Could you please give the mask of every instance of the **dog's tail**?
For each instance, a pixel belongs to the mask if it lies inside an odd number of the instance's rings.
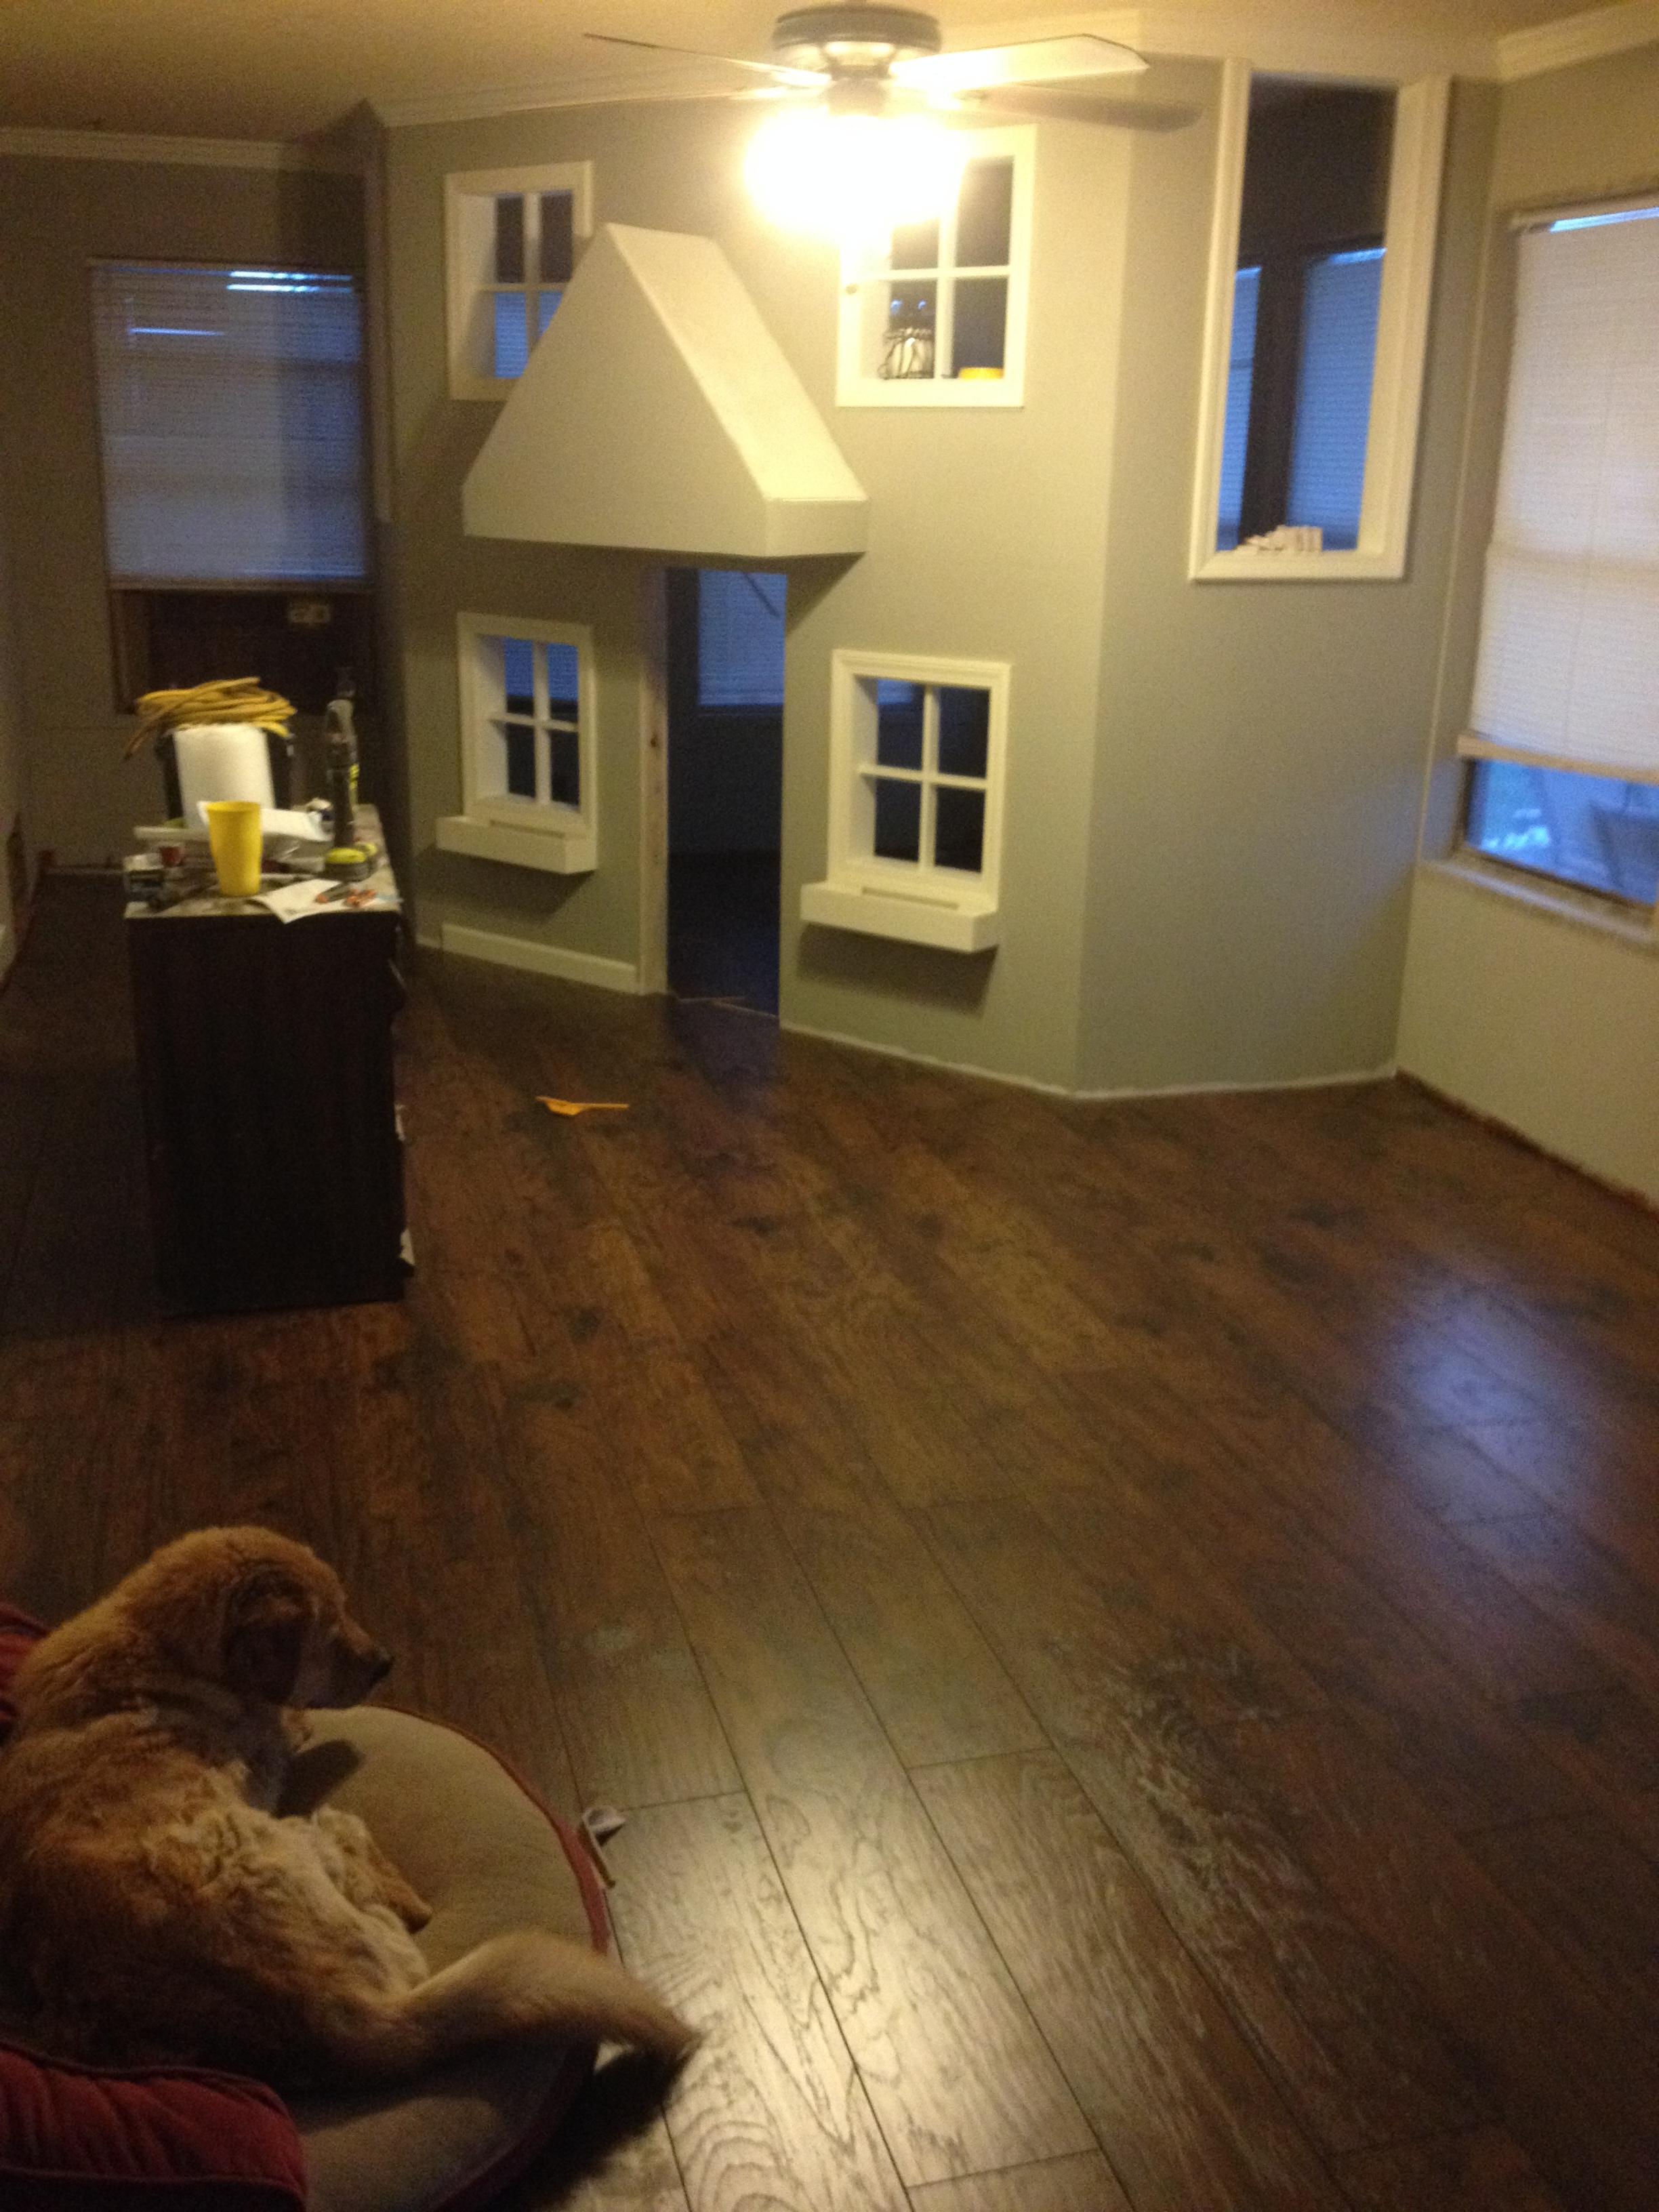
[[[490,1939],[404,1993],[336,1995],[313,2014],[313,2027],[337,2066],[368,2080],[406,2077],[461,2049],[507,2038],[544,2037],[577,2041],[613,2039],[672,2060],[684,2057],[696,2039],[691,2027],[639,1981],[602,1954],[543,1931],[526,1930]]]

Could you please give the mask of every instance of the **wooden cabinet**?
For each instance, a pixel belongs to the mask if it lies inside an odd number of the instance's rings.
[[[403,993],[396,965],[401,918],[393,907],[333,913],[287,923],[249,904],[199,900],[166,912],[130,909],[127,925],[155,1256],[161,1302],[170,1311],[204,1312],[398,1299],[404,1280],[401,1144],[395,1107],[392,1030]]]

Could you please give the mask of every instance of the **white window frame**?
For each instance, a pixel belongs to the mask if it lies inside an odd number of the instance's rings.
[[[1405,572],[1437,239],[1449,91],[1449,79],[1434,76],[1398,86],[1384,234],[1385,248],[1358,541],[1356,548],[1310,553],[1216,549],[1232,313],[1248,130],[1251,64],[1231,59],[1224,64],[1188,567],[1188,580],[1209,582],[1398,580]]]
[[[801,889],[802,920],[953,951],[975,952],[1000,941],[1000,884],[1011,670],[1009,663],[838,648],[832,653],[830,678],[830,793],[827,878]],[[876,717],[864,685],[885,679],[931,686],[980,689],[989,693],[986,776],[982,779],[941,775],[937,769],[937,711],[929,706],[922,768],[915,771],[876,767]],[[914,862],[881,858],[870,849],[873,807],[866,802],[864,787],[875,775],[923,786],[921,854],[932,848],[933,813],[930,793],[939,787],[983,788],[986,799],[979,873],[937,866],[923,857]]]
[[[505,400],[517,380],[483,374],[476,365],[479,358],[493,358],[493,299],[499,292],[547,289],[531,276],[539,246],[539,200],[543,193],[570,193],[576,256],[592,228],[592,164],[582,162],[453,173],[444,179],[448,383],[452,398]],[[526,200],[525,243],[526,281],[524,286],[501,286],[495,279],[495,200],[515,195]],[[479,319],[485,299],[492,302],[488,351],[479,356]]]
[[[936,373],[931,378],[882,379],[865,368],[865,292],[892,275],[927,278],[927,272],[890,271],[884,257],[850,249],[842,257],[838,340],[836,404],[841,407],[1018,407],[1024,404],[1024,379],[1029,310],[1036,149],[1036,129],[1028,124],[962,133],[965,161],[1011,157],[1013,168],[1008,265],[1004,269],[957,270],[954,260],[956,210],[954,203],[941,221],[939,287],[939,319],[935,335]],[[955,283],[961,276],[1006,274],[1008,288],[1002,378],[964,380],[937,374],[937,360],[948,359],[951,338],[951,306]]]
[[[597,861],[597,698],[592,630],[585,625],[462,612],[457,618],[463,813],[439,818],[435,834],[439,848],[556,873],[587,872]],[[575,808],[545,798],[520,798],[495,789],[482,764],[497,741],[495,726],[507,718],[492,643],[501,639],[574,647],[577,655],[580,805]],[[545,660],[539,650],[535,654],[537,770],[538,787],[544,773],[541,731],[568,726],[553,723],[545,711]]]

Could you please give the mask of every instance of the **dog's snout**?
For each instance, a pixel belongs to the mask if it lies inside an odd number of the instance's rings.
[[[390,1672],[393,1664],[393,1656],[383,1647],[376,1646],[369,1661],[371,1686],[380,1684]]]

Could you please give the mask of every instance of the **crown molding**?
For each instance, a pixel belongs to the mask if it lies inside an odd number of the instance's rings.
[[[1497,42],[1497,75],[1504,82],[1511,82],[1659,41],[1659,0],[1622,0],[1622,3],[1583,12],[1501,38]]]
[[[356,174],[362,165],[340,150],[314,147],[303,142],[225,139],[75,130],[0,126],[0,155],[206,167],[251,170],[304,170]]]

